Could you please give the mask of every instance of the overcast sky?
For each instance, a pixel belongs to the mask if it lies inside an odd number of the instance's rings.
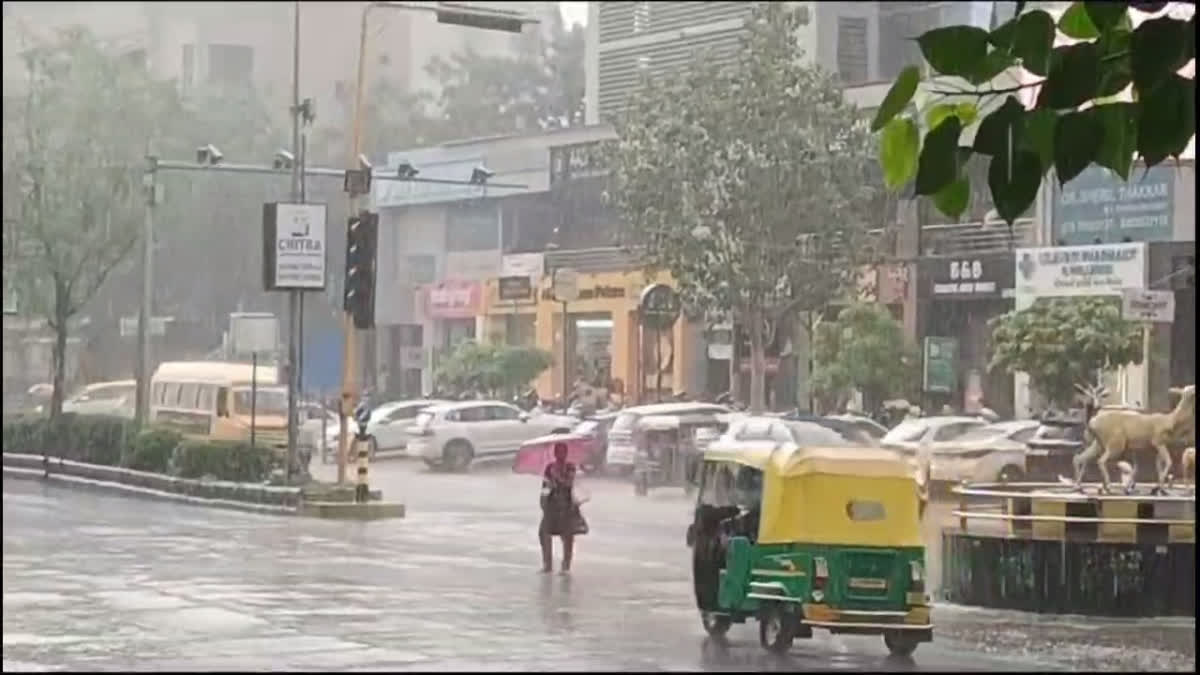
[[[563,1],[558,3],[566,25],[569,26],[575,23],[586,25],[587,21],[587,7],[588,3],[584,1]]]

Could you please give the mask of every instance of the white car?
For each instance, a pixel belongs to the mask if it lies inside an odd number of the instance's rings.
[[[576,418],[560,415],[527,413],[512,405],[499,401],[464,401],[436,405],[423,409],[407,429],[409,435],[408,450],[410,455],[420,457],[432,468],[443,468],[455,471],[465,470],[475,458],[498,457],[515,454],[524,441],[554,433],[568,433],[578,422]]]
[[[974,429],[984,426],[988,423],[979,418],[963,416],[933,416],[905,420],[888,432],[880,441],[881,446],[914,455],[924,444],[953,440]]]
[[[933,480],[955,482],[1011,482],[1020,481],[1026,473],[1026,442],[1033,437],[1039,426],[1037,420],[1019,420],[992,424],[975,428],[952,440],[932,443],[929,447]]]
[[[407,449],[409,437],[406,430],[414,421],[420,411],[431,406],[444,404],[448,401],[432,399],[418,399],[391,402],[380,405],[372,410],[367,425],[367,433],[369,437],[370,453],[373,458],[379,450],[389,451],[394,450],[403,451]],[[351,427],[352,432],[357,427]]]
[[[85,387],[63,403],[63,412],[85,415],[101,415],[116,416],[130,419],[134,418],[135,408],[136,381],[131,380],[94,383]]]

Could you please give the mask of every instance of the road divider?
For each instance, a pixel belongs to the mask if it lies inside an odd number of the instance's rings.
[[[372,500],[361,504],[341,501],[337,490],[324,489],[317,492],[320,500],[305,500],[305,489],[299,487],[184,478],[118,467],[86,463],[39,455],[4,452],[3,457],[3,473],[6,478],[38,480],[72,486],[106,490],[134,496],[206,506],[277,515],[298,515],[312,517],[363,520],[405,517],[404,504],[382,501],[382,495],[376,491],[371,494]]]

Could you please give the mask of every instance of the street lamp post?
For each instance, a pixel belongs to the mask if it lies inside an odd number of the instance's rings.
[[[447,2],[420,4],[401,2],[370,2],[364,6],[361,16],[353,115],[347,166],[352,168],[359,167],[364,127],[365,68],[369,17],[373,9],[378,8],[432,12],[436,15],[439,23],[514,33],[520,33],[524,25],[539,22],[515,12],[470,7],[460,4]],[[348,312],[343,315],[343,378],[339,416],[338,462],[337,475],[339,484],[345,482],[348,444],[347,417],[354,413],[358,388],[356,380],[357,333],[351,316]],[[359,212],[359,199],[364,194],[357,190],[348,190],[348,212],[352,218]],[[360,484],[366,481],[366,451],[364,447],[360,450],[359,465]]]

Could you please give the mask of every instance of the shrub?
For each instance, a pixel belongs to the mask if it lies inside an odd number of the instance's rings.
[[[253,447],[244,442],[221,442],[185,440],[176,447],[172,461],[175,472],[185,478],[199,478],[211,476],[219,480],[242,482],[261,482],[267,479],[277,460],[271,448]]]
[[[77,461],[112,466],[118,466],[135,432],[132,421],[117,417],[94,415],[83,416],[67,413],[55,420],[44,418],[28,418],[4,422],[3,432],[4,452],[40,454]]]
[[[125,462],[126,466],[135,470],[162,473],[168,472],[173,454],[176,448],[183,440],[182,435],[174,430],[162,428],[154,428],[142,432],[136,437]]]

